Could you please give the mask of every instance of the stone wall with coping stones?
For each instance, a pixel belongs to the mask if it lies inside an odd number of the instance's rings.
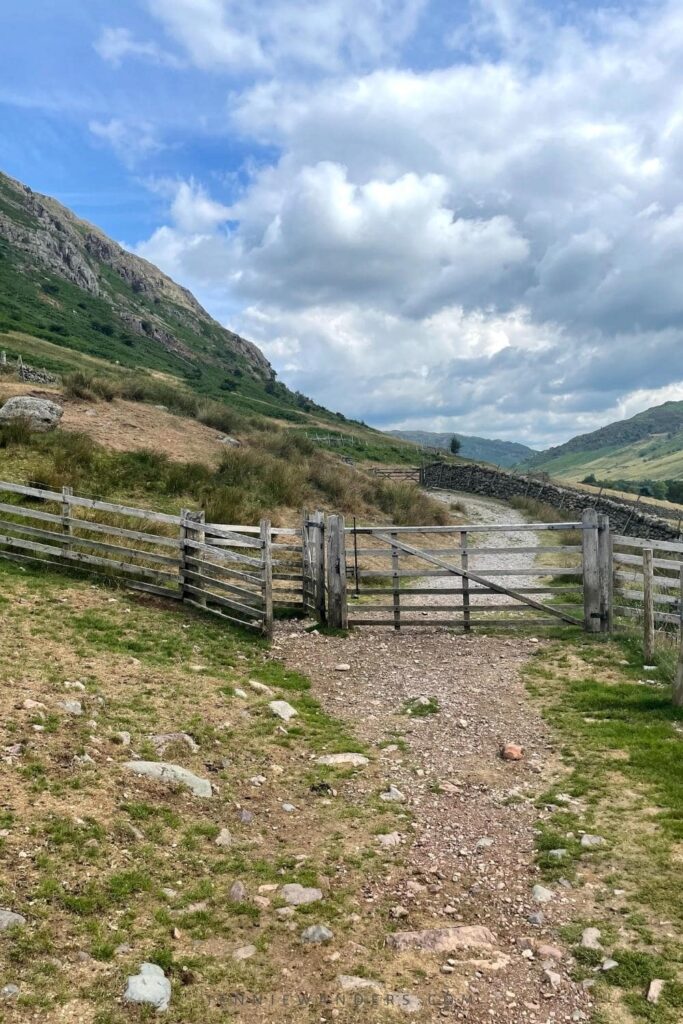
[[[677,521],[667,521],[637,507],[635,502],[621,501],[612,497],[602,497],[570,487],[517,476],[497,469],[476,465],[451,465],[438,463],[421,468],[420,479],[423,486],[445,488],[505,500],[518,496],[539,500],[566,514],[567,521],[578,521],[586,508],[594,508],[599,513],[609,515],[611,528],[616,532],[631,536],[654,539],[677,540],[681,537]]]

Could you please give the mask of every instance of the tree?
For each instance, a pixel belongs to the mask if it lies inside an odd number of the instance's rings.
[[[460,451],[462,446],[461,441],[456,437],[458,436],[452,435],[450,442],[450,450],[452,454],[457,455]]]

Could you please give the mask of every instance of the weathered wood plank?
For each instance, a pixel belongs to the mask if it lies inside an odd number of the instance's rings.
[[[584,525],[580,522],[565,522],[567,523],[505,524],[477,525],[473,524],[462,524],[451,526],[422,526],[412,527],[388,525],[384,526],[352,527],[345,527],[345,533],[355,532],[361,534],[378,536],[386,532],[395,532],[401,534],[426,534],[435,533],[442,534],[449,533],[458,534],[464,530],[470,533],[517,532],[531,531],[536,532],[553,532],[569,530],[582,530]]]
[[[202,587],[197,587],[192,584],[185,584],[185,592],[219,605],[243,614],[249,619],[257,619],[263,622],[264,614],[263,609],[253,607],[231,599],[222,595],[216,594]]]
[[[683,556],[683,542],[666,541],[655,539],[647,539],[631,537],[627,537],[622,535],[613,535],[613,545],[623,547],[621,546],[636,548],[652,547],[655,551],[659,550],[679,553]]]
[[[203,569],[208,569],[212,573],[220,573],[239,580],[253,584],[260,587],[262,582],[260,576],[231,568],[227,566],[215,564],[196,557],[188,557],[187,562],[188,566],[193,566],[198,567],[200,572]]]
[[[170,525],[180,525],[180,516],[166,514],[108,502],[75,496],[69,496],[68,501],[70,505],[94,510],[110,512],[128,517],[139,518],[152,522],[164,523]],[[60,502],[62,497],[60,494]]]
[[[165,579],[175,583],[181,581],[178,575],[161,570],[155,570],[134,564],[112,559],[105,559],[78,552],[58,548],[32,541],[27,541],[5,534],[0,534],[0,543],[21,550],[29,550],[88,565],[94,565],[142,575],[151,579]]]
[[[547,619],[533,619],[521,620],[492,619],[470,620],[470,626],[489,628],[493,626],[500,628],[508,627],[518,629],[522,626],[540,626],[557,627],[557,618],[549,618]],[[403,620],[402,626],[430,627],[435,625],[442,626],[464,626],[465,619],[446,619],[430,621],[425,619],[417,620]],[[393,618],[387,619],[371,619],[349,618],[348,626],[394,626]]]
[[[638,555],[626,555],[621,553],[615,552],[614,557],[614,563],[622,565],[642,565],[642,554]],[[672,570],[676,572],[680,572],[683,561],[676,561],[672,560],[655,558],[653,556],[653,567],[656,568]],[[648,550],[644,547],[643,550]]]
[[[127,589],[137,590],[175,600],[181,600],[180,590],[157,586],[137,580],[99,572],[92,568],[66,564],[41,557],[27,555],[23,555],[5,550],[0,550],[0,560],[8,560],[22,564],[27,563],[34,567],[62,572],[76,571],[84,573],[89,577],[95,577],[108,584],[116,583],[121,584]]]
[[[261,624],[240,619],[229,615],[215,608],[207,607],[187,597],[184,603],[189,605],[203,612],[213,615],[237,625],[243,628],[254,631],[261,632]]]
[[[243,602],[258,608],[262,608],[263,604],[263,596],[261,591],[250,591],[203,573],[199,573],[187,568],[184,575],[189,579],[194,581],[199,586],[203,587],[208,590],[215,587],[228,593],[233,594]]]
[[[544,604],[531,597],[523,597],[512,589],[496,583],[492,583],[488,577],[484,579],[473,572],[466,572],[454,566],[450,566],[433,556],[421,554],[419,550],[394,538],[393,543],[408,554],[414,554],[429,562],[439,565],[454,575],[485,585],[489,589],[497,593],[504,594],[527,604],[531,607],[573,624],[580,624],[578,620],[570,616],[566,613]],[[386,538],[390,543],[390,538]]]
[[[155,563],[178,566],[179,559],[153,552],[148,552],[133,548],[118,545],[114,545],[72,535],[67,535],[53,531],[7,522],[0,519],[0,530],[46,539],[54,543],[59,543],[70,547],[75,546],[84,546],[97,550],[127,555],[129,557],[139,557]]]

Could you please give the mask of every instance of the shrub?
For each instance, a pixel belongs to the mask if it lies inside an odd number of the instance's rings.
[[[32,430],[29,418],[19,417],[3,424],[0,428],[0,448],[5,448],[29,444],[32,438]]]
[[[196,417],[201,423],[227,434],[244,427],[244,421],[242,416],[234,410],[217,402],[206,401],[201,404],[197,410]]]

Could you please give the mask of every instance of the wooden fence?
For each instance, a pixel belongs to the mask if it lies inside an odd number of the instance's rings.
[[[335,627],[360,626],[448,626],[462,629],[569,624],[582,626],[591,632],[608,630],[611,619],[611,554],[608,519],[588,509],[581,522],[501,525],[471,525],[414,527],[392,526],[345,526],[342,516],[328,516],[325,522],[320,512],[304,518],[304,607],[320,619],[326,611],[328,624]],[[549,542],[496,546],[495,535],[508,532],[548,535]],[[570,533],[558,543],[549,543],[559,531]],[[485,534],[484,544],[475,542]]]
[[[612,538],[615,601],[614,612],[618,625],[623,621],[638,620],[645,623],[646,647],[650,642],[649,636],[658,625],[669,629],[676,626],[683,631],[683,542],[635,538],[615,534]]]
[[[58,491],[0,481],[0,558],[62,570],[71,568],[148,593],[192,604],[241,626],[269,635],[272,631],[274,605],[302,605],[303,576],[300,530],[272,527],[266,519],[257,526],[234,526],[206,523],[204,513],[187,510],[175,515],[74,495],[68,487]]]

